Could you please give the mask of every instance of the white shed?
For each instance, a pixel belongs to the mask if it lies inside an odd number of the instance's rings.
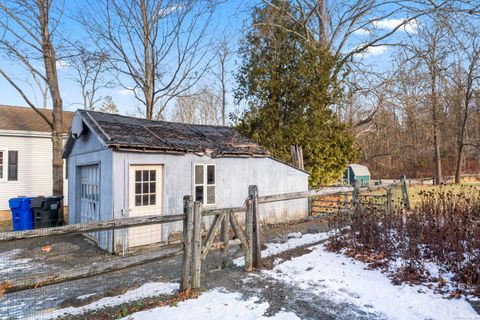
[[[270,157],[266,150],[238,133],[230,127],[197,125],[150,120],[82,110],[78,110],[74,117],[69,139],[63,155],[68,161],[69,185],[69,223],[77,223],[95,220],[103,220],[133,216],[160,214],[180,214],[183,209],[183,197],[188,194],[208,208],[225,208],[242,206],[248,194],[248,185],[257,185],[260,195],[275,194],[308,190],[308,173]],[[181,231],[181,225],[166,224],[161,226],[149,226],[132,228],[125,230],[99,232],[89,235],[103,248],[117,253],[126,248],[166,241],[175,233]],[[288,209],[272,206],[263,210],[260,217],[263,222],[272,223],[300,219],[308,215],[308,202],[297,201],[294,208],[289,204]]]

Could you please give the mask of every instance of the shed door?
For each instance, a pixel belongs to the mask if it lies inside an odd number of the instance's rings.
[[[152,215],[159,215],[162,213],[163,165],[132,165],[130,168],[129,179],[130,183],[129,190],[129,216],[134,217]],[[146,226],[129,228],[129,241],[128,246],[131,247],[155,243],[162,241],[162,225],[152,225]]]
[[[79,215],[80,223],[100,220],[100,173],[99,164],[80,166],[79,185],[80,183],[80,213]],[[98,232],[90,233],[87,235],[98,242]]]

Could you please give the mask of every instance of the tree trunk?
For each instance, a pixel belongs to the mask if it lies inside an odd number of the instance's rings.
[[[63,141],[62,137],[63,131],[63,104],[60,93],[56,64],[56,56],[55,49],[51,41],[51,35],[49,29],[49,3],[44,1],[38,1],[39,13],[39,20],[41,28],[42,44],[43,58],[45,67],[47,82],[52,100],[53,104],[52,119],[52,178],[52,194],[58,196],[63,196],[63,161],[62,157]]]
[[[437,74],[436,73],[437,71],[434,65],[431,68],[431,81],[432,79],[431,88],[431,95],[432,111],[433,133],[434,154],[435,170],[436,184],[440,184],[442,180],[442,169],[441,162],[440,145],[439,138],[438,119],[436,83]]]
[[[463,141],[458,147],[456,163],[455,179],[455,183],[458,184],[462,183],[461,182],[461,169],[463,158]]]

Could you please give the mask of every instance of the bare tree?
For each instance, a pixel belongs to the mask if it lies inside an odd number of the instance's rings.
[[[476,3],[471,4],[465,0],[436,1],[422,0],[402,0],[396,1],[370,0],[342,0],[338,1],[328,0],[295,0],[291,2],[294,9],[293,14],[287,13],[291,19],[303,27],[304,31],[300,34],[294,30],[288,30],[296,33],[305,40],[320,47],[329,49],[336,60],[336,64],[329,76],[329,83],[334,84],[350,81],[349,76],[353,74],[363,75],[365,79],[371,78],[373,74],[369,72],[365,73],[369,68],[362,68],[361,61],[365,55],[379,48],[398,45],[402,40],[400,33],[413,33],[417,27],[418,20],[425,16],[442,12],[448,13],[459,12],[469,15],[478,15],[480,6]],[[373,109],[368,112],[361,110],[364,115],[361,119],[359,116],[353,126],[362,126],[372,121],[377,110]],[[276,0],[262,0],[265,4],[275,10],[283,10]],[[371,82],[370,90],[374,89],[376,84]],[[286,29],[284,25],[275,25],[277,27]]]
[[[21,96],[28,105],[38,113],[51,128],[52,136],[52,153],[53,183],[52,194],[57,195],[63,195],[63,161],[61,155],[63,147],[63,112],[62,114],[63,104],[60,92],[57,71],[57,48],[53,42],[59,31],[59,25],[62,14],[63,6],[50,0],[1,0],[0,5],[0,26],[2,30],[0,37],[0,51],[8,58],[29,70],[33,80],[43,81],[47,84],[53,107],[52,117],[51,119],[39,109],[32,99],[13,76],[0,66],[0,73]]]
[[[456,71],[451,78],[459,94],[459,104],[461,105],[459,117],[457,136],[457,145],[455,177],[455,183],[460,183],[463,159],[465,146],[471,144],[466,138],[467,127],[471,114],[475,107],[475,95],[479,88],[480,72],[479,68],[480,56],[480,33],[475,25],[465,21],[460,20],[463,24],[456,29],[458,33],[455,37],[457,41],[454,41],[454,46],[458,54],[457,60],[458,62]],[[458,35],[463,33],[463,37]]]
[[[116,104],[111,96],[106,96],[102,104],[98,109],[98,111],[107,113],[118,114],[119,112],[118,106]]]
[[[137,100],[146,108],[144,114],[147,119],[160,118],[166,107],[172,99],[183,94],[193,87],[204,74],[214,57],[207,55],[210,51],[209,26],[217,0],[102,0],[91,4],[83,19],[87,30],[98,44],[104,46],[110,54],[111,66],[119,72],[118,79],[121,85],[132,92]]]
[[[222,111],[223,103],[222,96],[213,89],[209,87],[201,87],[197,92],[189,93],[184,96],[177,97],[172,116],[172,120],[184,123],[210,125],[217,125],[221,123],[222,119]]]
[[[103,50],[91,51],[83,46],[79,46],[73,54],[68,59],[70,69],[74,72],[72,80],[80,86],[83,106],[85,110],[93,110],[96,104],[103,100],[103,97],[98,95],[98,91],[104,88],[112,87],[113,83],[106,79],[106,73],[110,68],[109,58],[107,53]]]
[[[226,37],[220,42],[219,49],[217,55],[218,65],[218,69],[214,74],[216,78],[219,83],[219,87],[221,94],[221,102],[222,108],[221,113],[222,121],[222,125],[226,125],[227,96],[228,90],[227,86],[228,79],[227,81],[228,72],[227,68],[230,57],[231,59],[232,52],[230,49],[228,41]]]

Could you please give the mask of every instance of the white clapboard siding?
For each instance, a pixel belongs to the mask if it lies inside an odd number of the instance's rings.
[[[0,181],[0,210],[9,210],[8,199],[19,196],[26,196],[51,195],[52,189],[52,145],[51,140],[47,133],[39,132],[0,131],[0,150],[13,150],[18,151],[18,181]],[[64,191],[65,199],[64,203],[66,204],[66,196],[68,193],[66,180],[64,180]],[[8,158],[8,152],[4,155]],[[7,159],[5,159],[5,165],[7,165]]]

